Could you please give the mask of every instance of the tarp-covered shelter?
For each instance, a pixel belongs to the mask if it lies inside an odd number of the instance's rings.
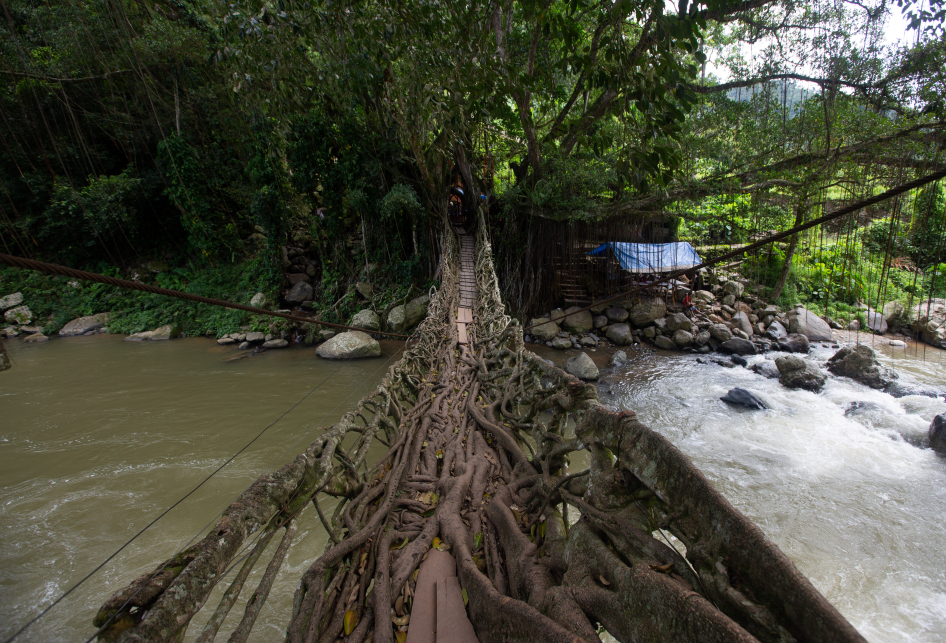
[[[609,249],[622,268],[630,273],[660,273],[693,267],[702,263],[701,258],[692,246],[686,242],[677,242],[658,244],[619,242],[605,242],[587,254],[591,256],[600,257],[607,256]]]

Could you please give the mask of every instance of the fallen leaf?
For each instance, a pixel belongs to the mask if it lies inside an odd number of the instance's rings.
[[[350,636],[356,626],[358,622],[358,616],[355,610],[350,610],[346,612],[344,619],[344,630],[346,636]]]
[[[473,550],[478,550],[482,542],[482,532],[478,532],[474,535],[473,544]]]
[[[600,574],[598,580],[600,581],[602,585],[606,586],[610,586],[612,584],[609,582],[601,575]]]
[[[652,570],[664,573],[668,573],[673,566],[672,562],[671,564],[659,565],[653,565],[650,567]]]
[[[469,599],[467,591],[464,587],[461,591],[461,594],[463,599],[464,605],[468,605]]]
[[[392,546],[390,550],[398,550],[402,548],[407,545],[409,541],[408,537],[405,537],[404,541],[397,545]]]

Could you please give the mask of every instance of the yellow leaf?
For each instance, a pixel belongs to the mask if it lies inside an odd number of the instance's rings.
[[[438,548],[441,542],[442,542],[440,538],[436,536],[433,540],[432,545],[433,548]]]
[[[395,634],[395,636],[397,643],[404,643],[406,642],[407,634],[406,632],[400,632],[400,631]]]
[[[358,622],[358,616],[355,610],[350,610],[346,612],[344,619],[344,631],[346,636],[350,636],[356,626]]]
[[[405,537],[404,541],[397,545],[392,546],[391,549],[394,550],[398,550],[402,548],[407,545],[409,541],[408,537]]]
[[[461,594],[463,599],[464,605],[467,605],[469,601],[468,594],[467,590],[464,587],[461,591]]]

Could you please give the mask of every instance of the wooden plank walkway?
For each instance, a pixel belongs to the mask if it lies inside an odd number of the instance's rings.
[[[469,338],[467,326],[473,322],[473,310],[476,298],[475,258],[474,253],[474,239],[461,227],[456,227],[460,240],[460,296],[459,305],[455,317],[457,326],[458,340],[459,345],[469,345]]]

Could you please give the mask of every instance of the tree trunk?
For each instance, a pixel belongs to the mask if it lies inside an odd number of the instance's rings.
[[[791,236],[783,267],[778,279],[769,297],[772,302],[776,301],[780,297],[790,271],[793,257],[798,241],[798,233]],[[804,223],[811,205],[806,194],[801,200],[796,208],[796,217],[793,227],[798,227]]]

